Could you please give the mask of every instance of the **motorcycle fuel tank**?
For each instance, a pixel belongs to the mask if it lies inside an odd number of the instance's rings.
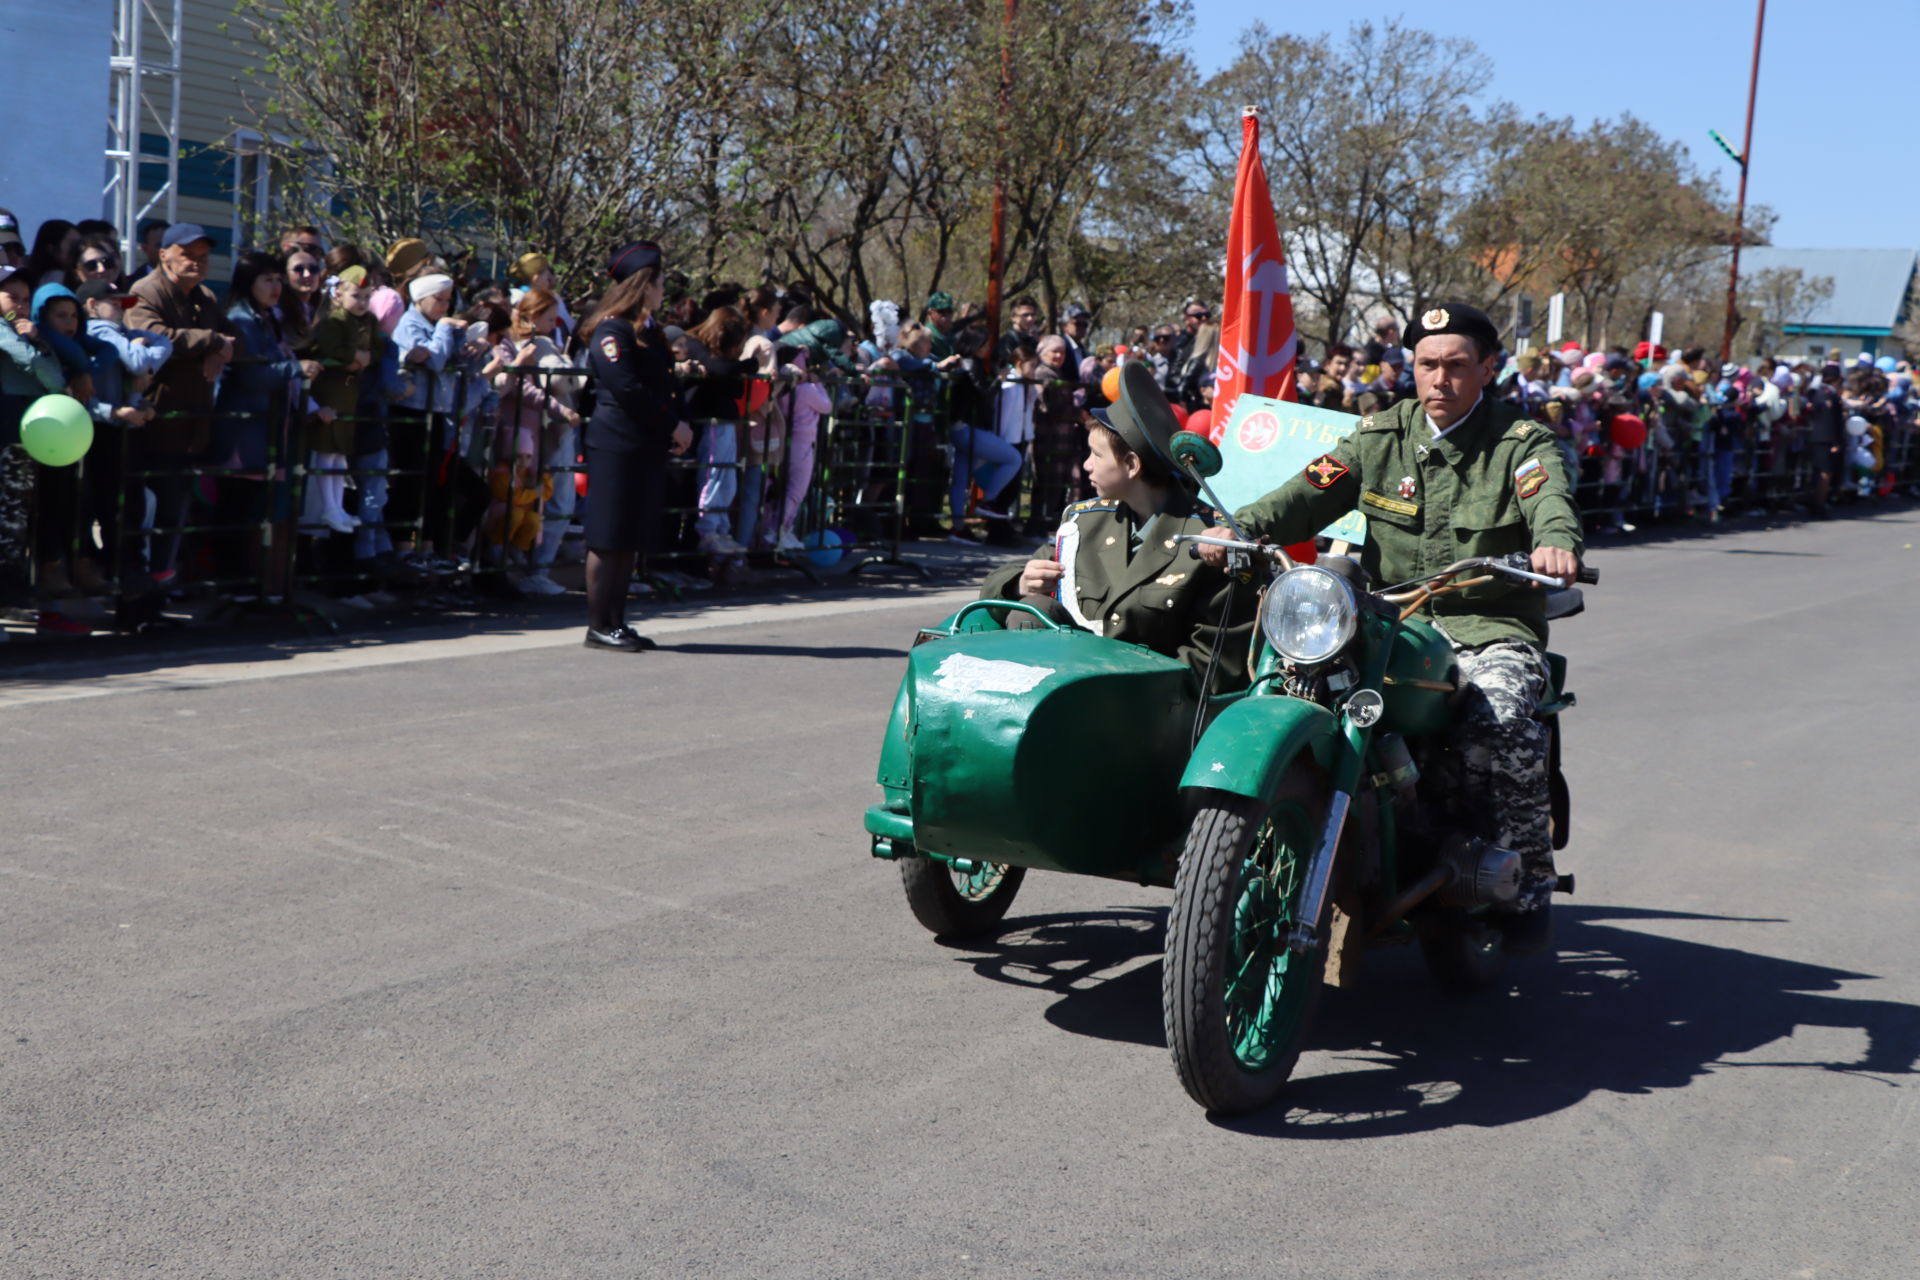
[[[1393,631],[1383,693],[1385,705],[1380,727],[1386,732],[1408,735],[1432,734],[1445,729],[1450,719],[1449,700],[1457,684],[1457,671],[1452,648],[1446,637],[1429,624],[1413,619],[1400,622]]]

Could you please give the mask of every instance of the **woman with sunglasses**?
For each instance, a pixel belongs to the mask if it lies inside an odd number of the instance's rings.
[[[327,271],[324,259],[309,248],[296,248],[286,253],[284,283],[280,301],[281,324],[288,344],[297,350],[305,345],[315,320],[327,311],[328,301],[324,295],[324,284]]]
[[[118,247],[111,238],[103,236],[90,236],[83,239],[74,268],[74,287],[103,279],[123,287],[126,283],[122,274]]]

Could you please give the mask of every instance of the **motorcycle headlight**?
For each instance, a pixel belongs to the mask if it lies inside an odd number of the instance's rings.
[[[1301,566],[1284,573],[1268,591],[1262,614],[1262,626],[1268,640],[1291,662],[1302,665],[1318,664],[1335,656],[1353,637],[1357,622],[1358,608],[1349,585],[1337,575],[1315,566]]]

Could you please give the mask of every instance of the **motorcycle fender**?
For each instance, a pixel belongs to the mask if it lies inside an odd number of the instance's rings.
[[[1285,770],[1302,749],[1311,749],[1324,766],[1331,761],[1333,747],[1339,738],[1337,721],[1329,711],[1315,704],[1290,697],[1260,696],[1244,698],[1228,707],[1211,723],[1191,756],[1181,782],[1181,787],[1220,790],[1259,800],[1272,794]]]

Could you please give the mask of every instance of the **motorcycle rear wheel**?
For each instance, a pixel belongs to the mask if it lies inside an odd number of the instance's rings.
[[[1193,821],[1177,875],[1163,974],[1163,1018],[1177,1074],[1190,1097],[1213,1113],[1231,1114],[1263,1108],[1277,1096],[1295,1067],[1320,990],[1326,959],[1326,938],[1304,955],[1288,951],[1287,938],[1295,923],[1324,809],[1325,785],[1302,763],[1292,766],[1270,804],[1222,794],[1201,805]]]
[[[916,920],[936,936],[966,937],[988,931],[1004,917],[1023,881],[1026,868],[987,863],[974,873],[961,873],[936,858],[915,854],[898,859],[908,905]]]

